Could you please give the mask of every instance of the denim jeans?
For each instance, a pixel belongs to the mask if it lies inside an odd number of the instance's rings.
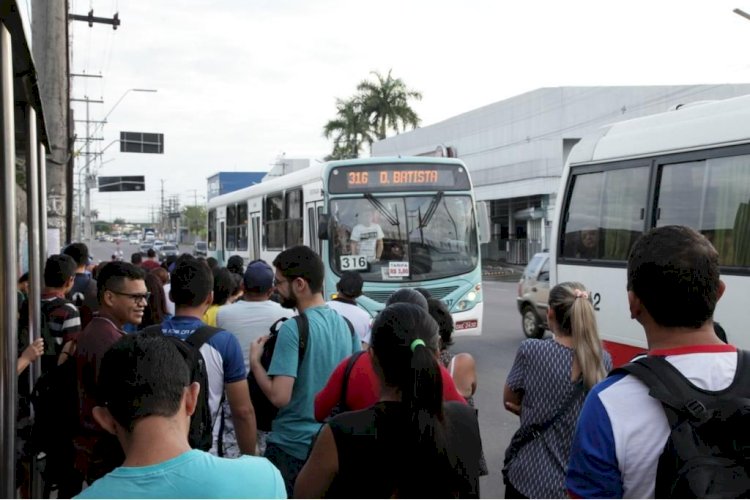
[[[268,443],[265,452],[264,456],[278,468],[284,480],[288,498],[292,498],[294,493],[294,486],[296,479],[305,463],[305,461],[299,459],[285,452],[276,443]]]

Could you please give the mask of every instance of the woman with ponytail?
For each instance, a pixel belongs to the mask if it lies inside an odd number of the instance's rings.
[[[506,453],[503,473],[506,489],[506,498],[563,498],[567,495],[564,485],[571,443],[577,421],[586,393],[611,370],[611,357],[602,348],[597,329],[593,306],[585,288],[581,283],[567,282],[555,286],[549,293],[548,325],[554,336],[549,340],[530,339],[522,342],[504,388],[504,404],[506,409],[521,416],[520,427],[513,437]]]
[[[465,404],[443,401],[443,385],[438,356],[439,337],[437,324],[423,308],[412,304],[396,303],[385,308],[374,321],[370,348],[373,367],[380,380],[381,394],[378,402],[367,409],[339,414],[323,426],[310,455],[296,482],[295,497],[307,498],[334,497],[359,498],[479,498],[479,458],[481,454],[481,443],[478,424],[473,410]]]

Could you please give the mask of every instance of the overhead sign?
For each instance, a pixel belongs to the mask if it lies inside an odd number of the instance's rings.
[[[120,132],[120,152],[137,153],[164,154],[164,135],[159,133],[125,132]]]
[[[99,192],[120,192],[143,191],[145,190],[145,176],[118,176],[116,177],[98,177],[98,188]]]

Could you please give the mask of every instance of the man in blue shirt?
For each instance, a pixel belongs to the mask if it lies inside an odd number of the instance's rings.
[[[307,344],[303,360],[299,363],[299,334],[295,319],[287,320],[279,331],[271,364],[267,373],[259,361],[267,337],[262,337],[251,345],[250,364],[258,384],[271,402],[280,409],[272,425],[272,432],[268,439],[265,456],[279,468],[286,484],[288,495],[292,494],[295,480],[307,457],[312,440],[321,426],[314,418],[314,397],[325,385],[330,375],[339,362],[361,348],[359,338],[352,333],[341,315],[326,305],[322,293],[324,266],[319,256],[309,247],[297,246],[286,250],[278,255],[273,264],[275,268],[275,286],[282,300],[282,307],[296,308],[301,315],[305,315],[309,324]]]
[[[245,366],[240,345],[236,337],[228,331],[220,331],[209,338],[200,349],[205,362],[208,379],[208,399],[213,421],[214,447],[211,452],[216,451],[223,405],[223,396],[226,395],[226,402],[231,412],[230,422],[233,426],[236,442],[227,442],[228,434],[221,435],[223,449],[239,447],[239,454],[256,454],[256,427],[255,414],[249,395]],[[162,333],[185,340],[204,324],[201,318],[213,301],[213,274],[206,264],[188,255],[183,255],[177,262],[171,276],[170,298],[175,304],[175,316],[161,324]]]
[[[76,498],[286,498],[283,481],[277,469],[265,458],[244,456],[236,459],[219,458],[200,450],[191,450],[188,440],[188,430],[200,390],[198,382],[191,383],[188,365],[174,343],[158,333],[141,333],[122,337],[103,357],[98,385],[98,404],[93,410],[94,417],[103,428],[118,438],[126,455],[123,465],[96,481]]]

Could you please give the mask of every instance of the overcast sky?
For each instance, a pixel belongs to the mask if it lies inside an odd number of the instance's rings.
[[[165,155],[120,154],[117,143],[105,151],[99,175],[146,175],[146,193],[93,193],[93,205],[104,219],[148,220],[150,208],[159,206],[162,178],[166,196],[179,195],[182,204],[205,203],[206,177],[220,171],[267,171],[282,152],[289,158],[323,158],[332,147],[320,132],[325,122],[335,116],[335,99],[349,97],[372,70],[389,71],[425,96],[413,105],[425,125],[538,88],[574,85],[627,85],[729,83],[750,83],[750,22],[732,13],[734,6],[750,12],[750,0],[521,1],[475,0],[467,2],[432,0],[110,0],[71,0],[71,12],[108,17],[119,11],[120,28],[71,22],[72,53],[71,72],[101,74],[103,79],[73,78],[72,96],[105,100],[104,104],[90,104],[91,119],[101,119],[129,88],[158,89],[157,93],[129,92],[111,113],[105,128],[91,135],[105,138],[93,147],[102,148],[118,138],[120,131],[159,132],[165,134]],[[76,120],[85,118],[85,104],[75,102]],[[84,124],[76,123],[76,134],[85,136]]]

